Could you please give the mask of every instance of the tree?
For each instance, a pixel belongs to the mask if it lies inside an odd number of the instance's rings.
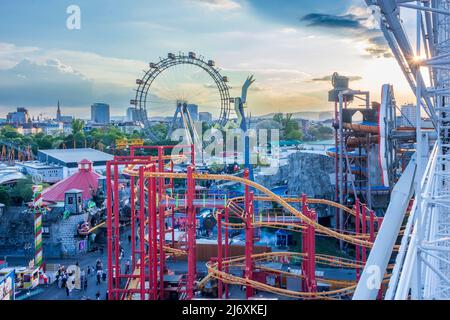
[[[13,139],[20,138],[21,136],[16,129],[9,125],[5,125],[0,131],[1,136],[8,139]]]
[[[299,128],[298,123],[295,119],[292,118],[293,114],[289,113],[285,115],[281,113],[278,113],[274,115],[273,120],[280,123],[282,127],[282,132],[280,136],[282,140],[301,140],[303,139],[303,135]]]
[[[84,125],[85,127],[85,122],[83,120],[79,119],[74,119],[72,122],[71,126],[72,128],[72,134],[76,134],[83,131]]]
[[[4,204],[6,206],[10,205],[11,201],[8,188],[4,186],[0,186],[0,203]]]
[[[33,193],[32,188],[33,183],[30,176],[25,179],[21,180],[20,179],[17,183],[15,187],[10,190],[9,196],[12,198],[16,199],[16,203],[28,202],[32,200]]]

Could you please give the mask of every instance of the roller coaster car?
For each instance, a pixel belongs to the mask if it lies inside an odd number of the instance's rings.
[[[174,53],[168,53],[168,58],[171,59],[175,59],[176,57]]]
[[[214,67],[215,66],[215,62],[213,60],[209,60],[208,63],[209,66]]]
[[[196,58],[196,54],[193,52],[189,52],[188,56],[189,54],[189,58],[194,59]]]
[[[149,67],[152,69],[156,69],[157,67],[158,66],[154,63],[149,63]]]

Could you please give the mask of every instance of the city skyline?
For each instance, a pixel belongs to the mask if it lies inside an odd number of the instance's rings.
[[[105,1],[77,1],[81,11],[81,30],[70,30],[66,28],[67,8],[71,3],[64,1],[0,3],[1,10],[11,12],[0,24],[4,31],[0,39],[0,117],[4,118],[8,112],[17,107],[25,107],[33,114],[43,113],[49,117],[53,116],[56,103],[60,99],[65,114],[82,117],[91,104],[102,101],[111,105],[111,116],[124,116],[134,93],[135,79],[140,78],[148,63],[164,56],[169,52],[193,51],[215,61],[225,75],[229,75],[232,95],[238,96],[240,86],[248,74],[255,74],[256,82],[249,95],[250,112],[255,116],[275,112],[328,111],[333,107],[327,101],[327,91],[331,87],[329,76],[335,71],[352,78],[351,88],[371,90],[371,100],[379,100],[381,84],[388,82],[393,83],[399,104],[414,101],[410,90],[363,1],[356,0],[334,1],[303,1],[299,3],[283,0],[283,6],[277,6],[279,1],[209,0],[173,0],[150,3],[146,1],[137,0],[113,5]],[[415,17],[406,10],[405,23],[413,22]],[[41,19],[47,19],[45,24],[40,23]],[[12,18],[19,22],[13,25]],[[335,53],[330,60],[330,51]]]

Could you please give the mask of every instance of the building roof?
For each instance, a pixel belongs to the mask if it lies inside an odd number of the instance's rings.
[[[61,162],[66,164],[73,163],[77,163],[84,159],[88,159],[95,163],[108,161],[113,160],[114,157],[112,155],[90,148],[81,148],[79,149],[59,149],[43,150],[39,150],[39,154],[40,153],[46,156],[51,157]]]
[[[26,179],[25,175],[20,172],[16,170],[8,169],[2,169],[4,170],[0,170],[0,185],[14,182],[18,180],[21,180]]]
[[[67,178],[59,182],[43,191],[42,195],[43,201],[48,202],[63,202],[65,199],[65,193],[69,191],[77,192],[74,190],[81,190],[82,194],[83,200],[88,200],[92,198],[92,192],[96,192],[98,188],[98,179],[102,177],[101,175],[96,173],[97,172],[92,171],[92,167],[89,166],[89,169],[85,169],[80,160],[79,165],[79,171]]]

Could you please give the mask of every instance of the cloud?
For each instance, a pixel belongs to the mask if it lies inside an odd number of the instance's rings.
[[[300,20],[306,22],[308,27],[318,26],[322,27],[333,28],[338,28],[361,29],[365,29],[361,23],[362,19],[352,14],[340,15],[322,14],[316,13],[313,13],[305,15],[305,16]]]
[[[360,7],[350,7],[346,13],[340,15],[334,14],[310,13],[304,16],[299,20],[304,23],[305,23],[306,27],[315,28],[324,28],[338,36],[343,37],[347,37],[357,41],[363,42],[365,46],[365,54],[362,56],[381,58],[379,57],[391,58],[392,56],[390,49],[380,31],[377,27],[373,17],[367,9]]]
[[[88,106],[96,101],[121,101],[125,102],[129,100],[129,92],[126,88],[106,86],[101,83],[97,84],[83,74],[69,66],[62,63],[57,59],[50,59],[42,63],[38,63],[28,59],[24,59],[11,68],[0,70],[0,100],[2,105],[34,107],[54,105],[56,100],[61,100],[65,105],[70,107],[81,106]]]
[[[189,1],[198,3],[203,5],[207,7],[208,9],[213,10],[232,10],[241,8],[241,6],[238,2],[231,0],[189,0]]]

